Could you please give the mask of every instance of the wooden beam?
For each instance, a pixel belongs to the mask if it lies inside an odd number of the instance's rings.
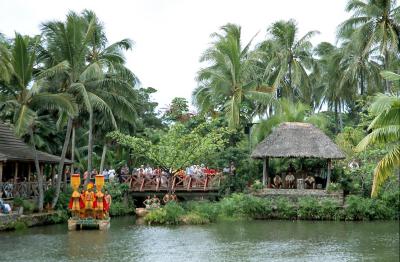
[[[326,188],[327,190],[330,183],[331,169],[332,163],[331,159],[328,159],[327,162],[327,177]]]
[[[269,163],[269,159],[267,156],[265,159],[264,157],[263,166],[263,186],[268,185],[268,171]]]

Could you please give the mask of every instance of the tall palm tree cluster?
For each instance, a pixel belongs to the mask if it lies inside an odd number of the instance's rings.
[[[395,0],[348,0],[346,8],[351,17],[338,26],[336,44],[322,42],[315,46],[310,41],[317,31],[312,31],[300,36],[295,20],[277,21],[268,27],[266,39],[254,44],[251,41],[243,45],[240,25],[229,24],[221,27],[220,31],[211,35],[213,41],[200,59],[205,65],[197,74],[198,86],[193,93],[193,100],[200,113],[209,116],[222,116],[230,126],[239,130],[248,128],[256,118],[260,119],[259,124],[252,128],[252,143],[258,143],[276,125],[283,121],[307,121],[319,125],[327,122],[324,115],[332,116],[335,123],[333,132],[338,133],[343,129],[342,114],[347,113],[358,113],[357,101],[367,101],[367,97],[380,93],[384,94],[376,97],[370,113],[382,120],[377,120],[372,123],[368,132],[372,132],[359,148],[365,149],[367,145],[387,141],[395,144],[387,156],[379,165],[375,171],[373,194],[376,195],[377,189],[399,163],[400,156],[398,145],[398,139],[400,135],[398,119],[399,114],[398,107],[399,96],[398,79],[392,75],[400,72],[400,8]]]
[[[126,39],[110,44],[106,36],[103,25],[92,11],[85,10],[81,13],[69,12],[64,21],[52,21],[41,24],[41,35],[33,37],[25,36],[16,33],[14,38],[8,40],[0,34],[0,120],[13,124],[17,135],[25,137],[36,151],[36,147],[43,148],[55,154],[62,155],[57,174],[64,174],[63,168],[66,157],[70,158],[86,170],[93,170],[93,155],[102,151],[101,164],[103,168],[107,149],[106,133],[120,128],[127,133],[134,133],[142,124],[139,116],[152,111],[156,105],[146,105],[149,101],[149,90],[137,88],[138,79],[125,65],[124,51],[132,49],[132,40]],[[43,210],[43,176],[36,156],[35,164],[39,185],[39,210]],[[52,207],[56,205],[59,195],[62,176],[58,175],[55,185],[55,196],[52,202]],[[104,147],[96,147],[103,143]],[[75,140],[78,135],[79,141]]]
[[[400,9],[395,0],[349,0],[345,9],[352,14],[350,18],[339,25],[337,32],[337,45],[323,42],[314,47],[310,40],[319,32],[312,31],[300,36],[295,20],[277,21],[267,28],[267,39],[253,45],[252,40],[244,45],[242,43],[241,26],[232,24],[223,25],[220,31],[211,35],[213,41],[210,46],[199,59],[207,65],[199,71],[197,76],[198,86],[193,93],[194,101],[200,112],[208,115],[223,114],[232,127],[242,127],[252,121],[255,116],[265,118],[279,112],[276,108],[282,98],[294,103],[303,103],[310,108],[311,113],[326,109],[336,115],[338,131],[342,124],[340,117],[341,113],[352,110],[357,99],[380,92],[389,93],[393,91],[391,84],[380,76],[380,71],[385,70],[397,71],[400,66],[399,42],[400,26]]]

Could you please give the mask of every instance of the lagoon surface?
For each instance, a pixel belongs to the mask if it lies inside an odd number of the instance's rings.
[[[0,232],[0,261],[156,261],[309,261],[399,261],[399,226],[398,221],[383,222],[335,222],[291,221],[255,221],[223,222],[201,226],[173,226],[175,227],[137,225],[133,217],[113,218],[109,232],[103,232],[95,230],[68,232],[66,224],[32,228],[21,231],[9,232]]]

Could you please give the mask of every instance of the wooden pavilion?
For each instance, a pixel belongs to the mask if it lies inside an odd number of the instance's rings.
[[[35,171],[34,158],[34,153],[33,148],[16,137],[12,129],[0,121],[0,197],[8,198],[16,196],[27,197],[35,197],[38,192],[37,180],[34,175]],[[53,183],[55,178],[56,167],[60,161],[60,157],[37,150],[37,154],[41,171],[44,175],[52,179]],[[66,158],[65,165],[69,165],[73,162],[67,159]],[[48,182],[44,182],[45,186],[48,186]]]
[[[327,161],[327,171],[326,188],[329,186],[332,166],[332,160],[337,159],[344,159],[345,155],[330,138],[319,129],[308,123],[290,122],[285,122],[276,127],[270,135],[265,138],[262,142],[258,144],[250,156],[256,159],[263,159],[263,185],[269,184],[270,181],[268,171],[270,158],[308,158],[323,159]]]

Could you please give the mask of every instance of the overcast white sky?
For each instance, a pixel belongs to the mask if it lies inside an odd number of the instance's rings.
[[[144,87],[150,86],[156,88],[159,92],[153,97],[163,108],[176,96],[185,97],[190,101],[192,91],[196,86],[195,76],[201,65],[198,61],[201,54],[208,46],[210,42],[209,35],[228,22],[240,24],[242,27],[243,39],[246,43],[255,33],[259,32],[255,42],[265,38],[268,26],[275,21],[293,19],[297,21],[301,35],[311,30],[317,30],[322,33],[313,39],[314,44],[323,41],[335,42],[336,26],[350,16],[344,11],[346,0],[204,0],[133,0],[129,1],[77,0],[62,1],[58,0],[37,0],[33,1],[15,0],[0,0],[0,32],[9,37],[13,36],[15,31],[24,34],[38,34],[41,22],[52,20],[64,20],[69,9],[79,12],[86,8],[93,10],[104,23],[108,38],[111,42],[126,38],[134,39],[135,45],[133,50],[126,54],[128,61],[128,66],[140,79]]]

